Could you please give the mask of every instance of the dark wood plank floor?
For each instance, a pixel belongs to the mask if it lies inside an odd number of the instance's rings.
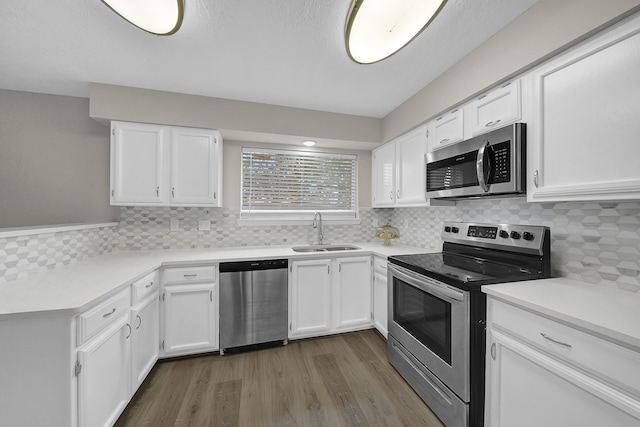
[[[374,329],[316,339],[293,341],[286,346],[222,356],[213,355],[171,360],[158,363],[140,388],[115,426],[241,426],[245,427],[308,426],[417,426],[440,427],[444,426],[386,360],[386,342]]]

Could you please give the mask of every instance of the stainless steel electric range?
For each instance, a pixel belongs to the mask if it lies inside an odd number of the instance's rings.
[[[389,324],[388,357],[390,362],[441,420],[449,427],[478,427],[484,425],[484,391],[486,316],[486,298],[479,288],[483,285],[538,279],[550,277],[550,229],[544,226],[445,222],[442,232],[443,246],[441,253],[389,256],[388,274],[389,292]]]

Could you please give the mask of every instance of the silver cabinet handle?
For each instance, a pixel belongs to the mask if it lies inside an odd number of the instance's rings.
[[[393,191],[391,191],[390,194],[390,199],[393,200]]]
[[[541,332],[542,333],[540,333],[542,337],[556,344],[570,348],[573,346],[569,344],[564,342],[559,341]]]
[[[437,121],[441,121],[439,120],[443,119],[443,116],[439,117],[435,120]]]
[[[499,120],[492,121],[485,124],[485,127],[491,127],[497,125],[499,122],[500,124],[501,119],[497,119]]]
[[[212,292],[210,289],[210,301],[212,302],[213,301],[212,298]]]
[[[112,311],[103,315],[103,318],[106,318],[110,316],[116,312],[116,308],[113,308]]]
[[[400,199],[400,191],[398,188],[397,193],[397,199]]]
[[[535,169],[533,178],[535,187],[538,188],[539,186],[539,173],[537,169],[536,171]]]
[[[141,317],[138,315],[136,315],[136,317],[139,322],[136,328],[137,331],[140,328],[142,321]]]
[[[438,143],[440,144],[443,144],[448,142],[448,141],[451,139],[447,138],[442,140]]]
[[[176,197],[175,196],[175,188],[173,187],[172,186],[171,193],[172,198]]]
[[[153,286],[154,282],[153,284],[153,281],[151,282],[147,285],[146,284],[145,288],[149,288]]]
[[[156,189],[156,195],[159,196],[159,185]]]
[[[132,331],[131,325],[128,323],[125,325],[129,328],[129,332],[128,334],[125,338],[127,339],[130,338]]]
[[[495,360],[496,358],[496,344],[494,343],[492,343],[490,350],[490,354],[492,359]]]
[[[183,275],[185,279],[189,279],[196,278],[197,276],[197,274],[185,274]]]

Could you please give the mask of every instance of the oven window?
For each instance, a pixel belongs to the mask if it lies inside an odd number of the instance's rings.
[[[393,278],[393,320],[400,326],[428,348],[445,362],[451,366],[451,304],[441,299],[405,283],[397,278]]]

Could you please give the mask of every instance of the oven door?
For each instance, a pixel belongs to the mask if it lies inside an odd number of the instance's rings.
[[[469,361],[470,345],[470,297],[468,293],[396,265],[390,263],[388,267],[389,291],[389,334],[463,401],[468,403],[470,399]]]

